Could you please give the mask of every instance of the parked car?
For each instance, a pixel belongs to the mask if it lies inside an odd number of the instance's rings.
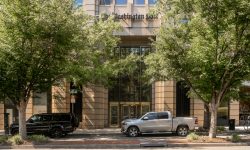
[[[180,136],[185,136],[188,134],[189,130],[194,130],[195,128],[198,124],[198,119],[194,117],[172,117],[172,115],[169,111],[165,111],[163,112],[149,112],[142,116],[141,118],[137,119],[127,119],[123,121],[122,122],[121,132],[129,136],[134,137],[144,133],[157,133],[172,132],[176,133]]]
[[[52,137],[60,137],[74,131],[77,127],[78,127],[79,123],[78,119],[73,114],[69,113],[43,113],[41,114],[36,114],[32,116],[26,121],[27,133],[28,134],[41,134],[48,135]],[[19,131],[19,125],[16,123],[14,123],[10,125],[10,133],[13,135],[17,134]]]

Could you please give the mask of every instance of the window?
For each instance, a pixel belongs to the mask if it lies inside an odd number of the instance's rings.
[[[157,113],[150,113],[145,116],[143,117],[148,117],[148,120],[152,120],[157,119]]]
[[[127,4],[127,0],[117,0],[115,1],[116,5],[126,5]]]
[[[168,113],[166,112],[160,112],[162,113],[158,113],[158,119],[168,119]]]
[[[152,5],[157,3],[155,2],[158,0],[148,0],[148,4]]]
[[[40,115],[35,115],[30,118],[30,122],[38,122],[42,121],[42,116]]]
[[[75,0],[76,5],[79,6],[83,5],[83,0]]]
[[[145,4],[145,0],[134,0],[134,4],[137,5],[141,5]]]
[[[100,0],[100,5],[111,5],[112,0]]]

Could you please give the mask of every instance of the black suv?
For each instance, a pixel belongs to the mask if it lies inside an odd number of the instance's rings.
[[[30,117],[26,122],[27,130],[27,134],[41,134],[48,135],[52,137],[60,137],[67,134],[68,133],[72,132],[78,127],[79,123],[78,119],[73,114],[69,113],[44,113],[40,114],[36,114]],[[13,135],[17,134],[19,130],[19,125],[17,124],[11,124],[10,129],[10,133]]]

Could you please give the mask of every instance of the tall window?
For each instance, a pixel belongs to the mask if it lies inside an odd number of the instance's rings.
[[[148,4],[152,4],[150,5],[156,4],[156,1],[158,0],[148,0]]]
[[[113,0],[100,0],[100,5],[111,5],[112,1]]]
[[[79,6],[83,5],[83,0],[75,0],[76,5]]]
[[[145,4],[145,0],[134,0],[134,4],[137,5],[141,5]]]
[[[115,1],[116,5],[126,5],[127,4],[127,0],[117,0]]]

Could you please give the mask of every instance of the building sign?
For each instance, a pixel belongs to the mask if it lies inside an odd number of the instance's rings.
[[[143,19],[149,20],[153,20],[158,19],[158,15],[146,14],[136,14],[138,13],[134,14],[131,14],[127,13],[121,14],[113,13],[112,15],[114,15],[115,19],[120,20],[145,20]],[[105,13],[106,17],[108,17],[111,15],[106,14]]]
[[[115,17],[115,19],[130,20],[142,20],[144,19],[149,20],[158,19],[158,16],[157,15],[145,14],[147,15],[141,14],[128,14],[130,13],[118,14],[116,13],[112,15],[116,16]]]

